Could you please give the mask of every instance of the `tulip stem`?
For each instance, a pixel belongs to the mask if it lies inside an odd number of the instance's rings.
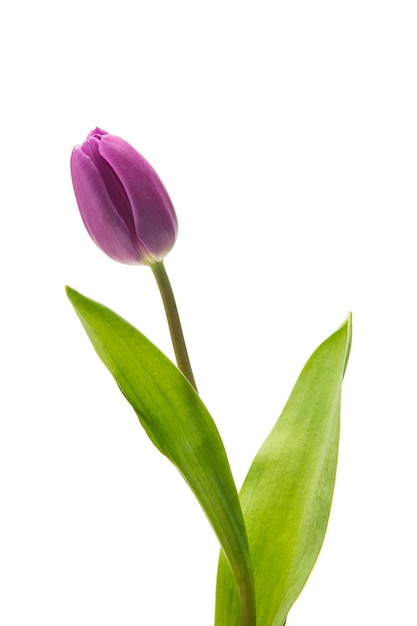
[[[197,392],[197,388],[191,366],[186,346],[179,316],[173,292],[163,261],[159,261],[150,265],[158,285],[160,291],[164,306],[176,359],[178,367]]]
[[[163,261],[159,261],[150,265],[156,279],[162,298],[168,322],[170,332],[178,367],[197,392],[197,389],[190,362],[183,334],[179,316],[173,292]],[[241,626],[256,626],[256,613],[254,591],[252,579],[252,575],[249,572],[241,581],[239,587],[239,597],[241,613]]]

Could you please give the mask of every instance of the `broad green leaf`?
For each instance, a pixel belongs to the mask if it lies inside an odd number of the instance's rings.
[[[339,435],[341,387],[350,349],[351,335],[351,320],[350,315],[346,322],[315,351],[305,366],[278,421],[256,456],[241,490],[240,498],[248,534],[255,581],[257,626],[282,626],[291,607],[301,591],[314,565],[323,542],[329,516],[335,481]],[[240,626],[239,610],[235,585],[221,554],[218,568],[216,607],[216,626]]]
[[[238,495],[222,441],[212,418],[196,392],[176,366],[136,329],[111,310],[67,287],[67,294],[80,320],[98,355],[114,377],[122,392],[132,406],[149,437],[161,453],[168,457],[180,472],[191,488],[206,514],[218,538],[238,586],[242,603],[243,624],[254,625],[254,604],[253,585],[247,537]]]

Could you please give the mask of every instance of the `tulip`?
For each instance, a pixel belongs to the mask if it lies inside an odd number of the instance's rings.
[[[158,175],[149,163],[130,145],[122,139],[97,128],[90,133],[83,145],[74,147],[71,158],[71,172],[73,185],[79,209],[86,229],[98,247],[114,260],[127,264],[151,265],[162,260],[174,245],[177,236],[178,226],[175,210],[168,194]]]

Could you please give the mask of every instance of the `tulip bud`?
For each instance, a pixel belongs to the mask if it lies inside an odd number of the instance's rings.
[[[71,158],[71,172],[73,185],[78,205],[85,227],[98,247],[114,260],[128,264],[143,264],[148,265],[161,260],[172,248],[176,240],[178,225],[174,207],[165,188],[155,170],[135,149],[122,139],[97,128],[90,133],[83,145],[74,147]]]

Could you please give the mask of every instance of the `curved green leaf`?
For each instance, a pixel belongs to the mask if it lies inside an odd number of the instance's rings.
[[[242,624],[250,626],[255,622],[253,585],[247,537],[239,500],[227,457],[222,441],[212,418],[196,392],[176,366],[136,329],[111,310],[67,287],[67,294],[98,355],[114,377],[122,392],[132,406],[149,437],[162,454],[166,455],[182,474],[203,508],[217,536],[238,585],[242,604]]]
[[[241,490],[240,498],[248,534],[255,580],[257,626],[282,626],[289,610],[300,593],[314,565],[323,542],[329,516],[335,481],[339,435],[341,387],[350,349],[351,337],[351,316],[346,322],[314,352],[304,368],[278,421],[256,456]],[[239,610],[235,585],[221,554],[217,581],[216,626],[240,626]]]

